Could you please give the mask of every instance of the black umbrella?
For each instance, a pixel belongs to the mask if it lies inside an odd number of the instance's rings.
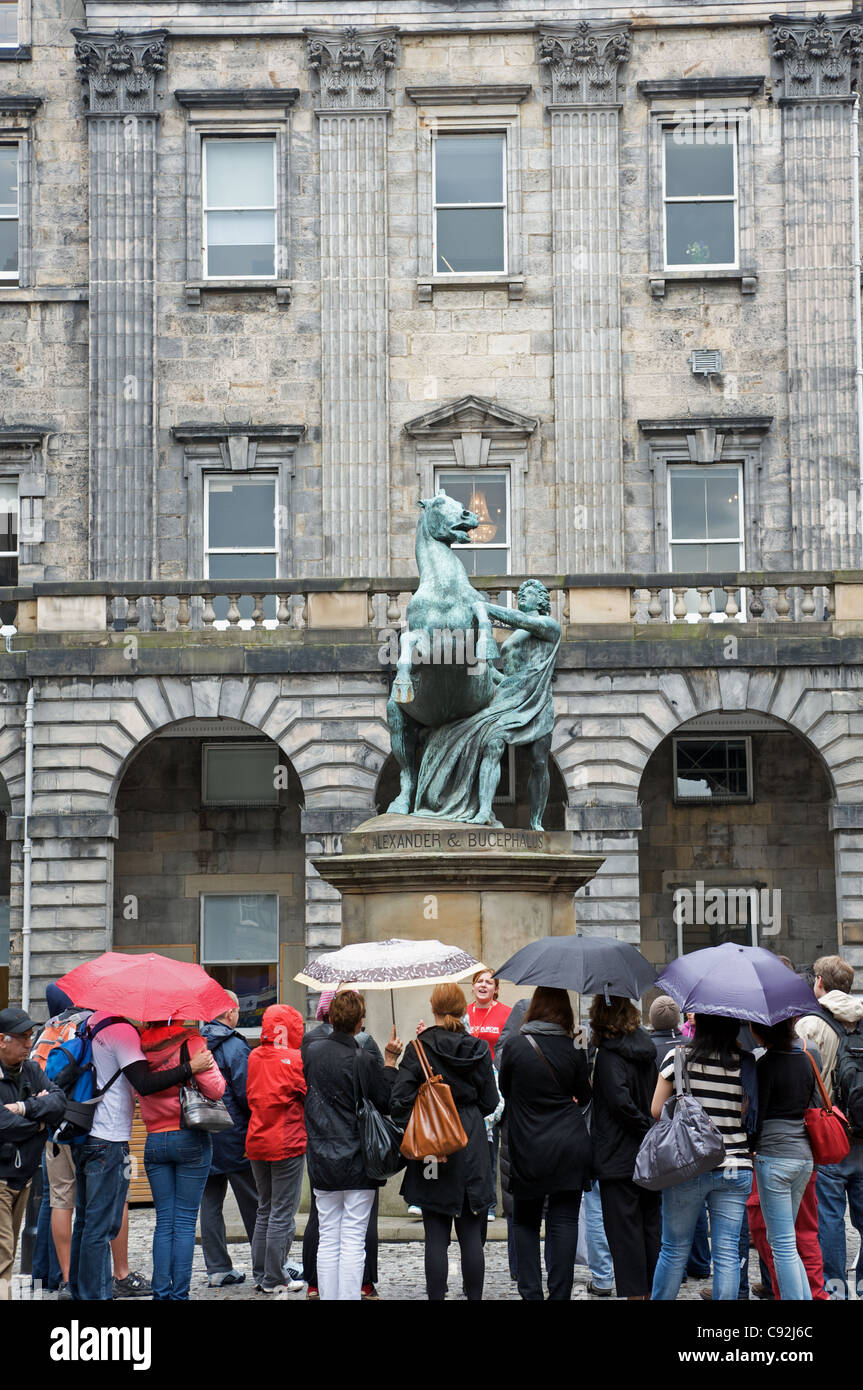
[[[656,981],[656,972],[634,945],[611,938],[576,936],[551,936],[532,942],[513,955],[494,974],[517,984],[567,989],[583,994],[604,994],[606,998],[613,995],[629,998],[641,997]]]

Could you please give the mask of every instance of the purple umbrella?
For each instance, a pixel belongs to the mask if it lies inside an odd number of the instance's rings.
[[[751,1022],[771,1025],[782,1020],[818,1010],[818,1001],[807,984],[768,950],[758,947],[748,947],[728,942],[716,947],[703,949],[673,960],[656,980],[656,987],[671,996],[683,1012],[723,1015]]]

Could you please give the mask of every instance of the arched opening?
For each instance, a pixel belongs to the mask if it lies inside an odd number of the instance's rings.
[[[528,828],[530,819],[527,788],[530,771],[530,762],[525,747],[508,747],[501,760],[502,774],[494,804],[495,815],[506,828]],[[545,830],[561,830],[565,828],[565,814],[567,798],[564,780],[553,756],[549,758],[550,778],[550,792],[543,823]],[[383,814],[399,791],[399,768],[394,756],[390,755],[381,769],[375,795],[377,814]]]
[[[152,950],[199,963],[240,997],[240,1029],[257,1032],[265,1007],[280,1000],[304,1009],[305,991],[292,980],[305,961],[305,852],[300,826],[302,789],[298,776],[279,746],[249,725],[223,719],[195,719],[166,727],[139,749],[123,773],[115,801],[120,831],[115,851],[114,894],[114,947],[119,951]]]
[[[771,716],[743,712],[736,714],[705,714],[681,726],[658,746],[647,763],[639,786],[643,825],[639,837],[641,948],[659,967],[679,954],[728,941],[761,946],[789,957],[797,969],[809,966],[817,956],[837,950],[837,912],[833,838],[827,814],[835,793],[823,761],[804,738]]]

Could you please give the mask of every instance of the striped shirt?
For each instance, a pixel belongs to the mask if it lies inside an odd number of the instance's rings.
[[[685,1076],[692,1094],[701,1104],[721,1135],[725,1146],[725,1159],[718,1167],[732,1169],[753,1168],[749,1153],[749,1141],[742,1124],[743,1089],[739,1064],[730,1070],[715,1062],[701,1062],[685,1066]],[[674,1060],[676,1048],[666,1054],[660,1070],[660,1076],[674,1083]]]

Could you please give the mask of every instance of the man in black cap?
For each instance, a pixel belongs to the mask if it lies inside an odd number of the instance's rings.
[[[20,1226],[24,1214],[30,1181],[40,1163],[45,1142],[64,1115],[65,1099],[62,1091],[47,1078],[38,1064],[28,1059],[35,1024],[22,1009],[8,1008],[0,1011],[0,1299],[11,1299],[11,1278]]]

